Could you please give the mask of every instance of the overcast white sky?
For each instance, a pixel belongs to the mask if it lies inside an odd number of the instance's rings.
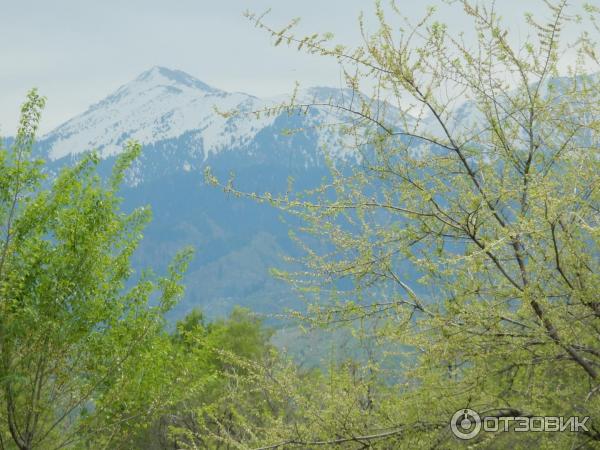
[[[272,47],[268,36],[251,25],[241,14],[247,9],[260,13],[271,7],[268,22],[280,27],[293,17],[302,17],[300,30],[309,33],[316,31],[332,31],[340,42],[359,43],[357,16],[362,9],[367,14],[373,9],[371,0],[126,0],[0,0],[2,19],[0,30],[0,135],[13,135],[17,123],[19,106],[30,87],[36,87],[49,98],[40,131],[45,132],[84,110],[145,70],[155,65],[183,70],[211,85],[228,91],[242,91],[260,96],[267,96],[291,91],[296,80],[305,85],[340,85],[340,72],[335,64],[320,57],[305,55],[287,47]],[[519,32],[518,18],[526,11],[543,11],[541,0],[502,0],[497,2],[507,21],[513,25],[511,31]],[[398,0],[398,4],[411,17],[418,17],[432,1]],[[458,29],[468,27],[456,7],[442,10],[440,17]]]

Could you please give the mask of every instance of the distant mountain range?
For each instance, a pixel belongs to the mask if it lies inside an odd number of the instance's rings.
[[[128,175],[123,193],[126,209],[148,204],[152,207],[154,217],[134,261],[135,268],[151,267],[163,269],[177,250],[189,244],[197,248],[197,255],[185,279],[187,289],[185,297],[172,316],[178,318],[197,305],[210,316],[222,316],[237,304],[265,313],[277,313],[288,307],[300,307],[289,287],[270,278],[269,268],[286,266],[281,256],[296,251],[288,236],[288,228],[280,220],[281,213],[268,206],[226,196],[222,191],[204,184],[202,170],[209,164],[214,173],[225,178],[232,172],[236,174],[236,184],[247,191],[276,192],[286,189],[289,176],[293,178],[298,189],[318,185],[326,174],[323,149],[332,157],[352,160],[355,156],[339,143],[340,136],[334,127],[327,126],[340,120],[339,112],[327,106],[311,109],[305,114],[290,115],[286,112],[257,117],[251,112],[278,105],[285,97],[262,99],[243,93],[229,93],[210,86],[186,73],[161,67],[155,67],[145,72],[81,114],[71,119],[40,139],[35,151],[49,161],[51,171],[71,162],[84,152],[94,149],[102,156],[101,171],[107,171],[127,140],[136,138],[143,146],[143,153]],[[342,100],[351,93],[338,89],[319,87],[298,92],[298,101],[326,103],[333,99]],[[227,118],[216,111],[235,110],[239,113]],[[290,136],[285,130],[295,130]]]
[[[160,67],[153,67],[84,112],[42,137],[48,159],[56,160],[94,149],[106,158],[119,153],[127,140],[134,139],[145,145],[161,146],[166,153],[184,139],[186,148],[176,151],[182,166],[178,168],[190,171],[197,164],[226,151],[241,150],[253,157],[258,148],[254,145],[267,130],[278,131],[282,123],[282,115],[271,115],[263,114],[258,117],[251,113],[275,106],[284,100],[285,96],[263,99],[245,93],[229,93],[210,86],[184,72]],[[331,107],[313,108],[300,124],[306,128],[321,127],[316,135],[318,145],[332,144],[331,140],[335,133],[324,125],[340,116]],[[298,102],[324,102],[345,95],[350,96],[350,90],[315,87],[301,91],[298,96]],[[227,118],[217,112],[238,111],[236,115]],[[329,145],[331,152],[344,151],[341,147]]]
[[[331,102],[348,106],[353,100],[352,91],[325,87],[314,87],[297,92],[296,102],[324,105],[310,108],[305,114],[289,114],[285,111],[256,116],[253,112],[276,106],[286,100],[285,96],[262,99],[245,93],[230,93],[208,85],[186,73],[161,67],[153,67],[85,111],[41,138],[36,148],[37,154],[48,160],[51,171],[71,162],[84,152],[94,149],[102,156],[101,171],[106,173],[127,140],[136,138],[143,146],[143,153],[127,176],[123,194],[126,209],[150,204],[155,216],[133,261],[136,268],[151,267],[163,269],[178,249],[191,244],[198,251],[185,280],[187,291],[184,299],[173,314],[176,319],[197,305],[209,316],[222,316],[237,304],[265,313],[278,313],[287,307],[302,308],[288,286],[272,279],[269,274],[269,267],[286,267],[282,256],[297,251],[288,236],[288,228],[280,220],[280,213],[271,207],[243,199],[229,197],[219,190],[204,184],[202,171],[209,164],[214,173],[224,179],[235,172],[236,184],[243,190],[257,192],[280,192],[287,188],[288,177],[294,177],[296,190],[316,186],[326,177],[325,156],[355,164],[361,159],[343,143],[337,124],[349,118],[327,104]],[[467,101],[453,109],[448,119],[450,128],[477,131],[485,122],[476,107]],[[442,132],[432,116],[414,122],[435,136]],[[558,78],[549,81],[561,89],[570,79]],[[239,113],[229,116],[219,113],[233,110]],[[386,106],[388,119],[396,114]]]

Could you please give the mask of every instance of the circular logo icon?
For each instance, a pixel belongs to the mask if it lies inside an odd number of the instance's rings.
[[[469,409],[460,409],[452,417],[450,425],[453,434],[460,439],[467,440],[471,439],[477,436],[481,430],[482,425],[480,416],[476,411]]]

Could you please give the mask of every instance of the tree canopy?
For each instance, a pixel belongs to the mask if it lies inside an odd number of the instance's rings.
[[[33,160],[31,152],[44,99],[33,89],[22,107],[20,127],[10,149],[0,149],[0,221],[2,237],[0,248],[0,448],[45,449],[107,445],[128,427],[141,422],[169,400],[173,380],[169,372],[163,314],[175,304],[183,289],[179,282],[191,255],[191,251],[184,251],[175,258],[166,277],[158,277],[149,272],[142,274],[136,282],[131,279],[130,258],[141,238],[143,228],[150,218],[150,210],[141,207],[128,215],[120,211],[117,191],[125,171],[140,151],[139,144],[129,143],[116,163],[110,179],[104,182],[95,174],[96,156],[91,153],[74,166],[62,169],[56,176],[48,177],[42,161]]]
[[[527,39],[518,42],[491,5],[464,0],[452,3],[470,20],[476,38],[468,41],[438,20],[433,7],[417,25],[400,25],[388,15],[403,16],[398,6],[375,3],[378,31],[370,34],[360,21],[364,44],[356,48],[335,44],[329,33],[296,37],[293,23],[279,30],[269,26],[267,16],[248,15],[251,22],[272,35],[275,45],[287,44],[309,53],[338,60],[350,92],[325,102],[298,104],[296,100],[262,112],[305,113],[315,105],[339,111],[347,119],[338,132],[353,140],[359,164],[351,167],[332,161],[330,180],[314,191],[278,196],[239,193],[230,181],[224,191],[268,201],[303,220],[296,236],[306,252],[302,270],[291,273],[275,272],[304,292],[310,304],[309,313],[296,315],[320,327],[352,322],[360,335],[366,323],[378,323],[369,333],[404,361],[397,371],[399,383],[378,385],[372,374],[385,377],[382,358],[363,366],[360,385],[373,401],[337,405],[332,416],[325,414],[333,404],[312,402],[319,424],[302,429],[295,422],[255,441],[271,448],[347,445],[351,448],[420,448],[461,444],[450,432],[450,418],[461,409],[477,410],[483,417],[544,416],[591,417],[591,427],[578,433],[499,433],[481,433],[474,442],[491,446],[509,445],[524,449],[534,441],[541,448],[565,448],[600,441],[599,414],[600,239],[599,76],[591,73],[597,69],[597,8],[585,5],[585,17],[575,14],[567,1],[545,2],[544,15],[526,15]],[[560,37],[567,26],[582,31],[575,42],[564,42]],[[360,388],[330,381],[329,388],[359,393]],[[374,86],[371,96],[360,93],[362,87]],[[562,64],[568,55],[573,64]],[[208,172],[208,180],[219,184]]]

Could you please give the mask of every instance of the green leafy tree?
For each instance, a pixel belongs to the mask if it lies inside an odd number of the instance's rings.
[[[264,15],[248,17],[276,41],[340,62],[350,93],[319,103],[299,104],[295,101],[262,113],[303,113],[315,106],[332,108],[348,120],[339,131],[354,142],[361,163],[351,168],[332,163],[331,180],[320,188],[302,195],[264,196],[240,193],[228,182],[225,191],[269,201],[305,221],[296,236],[307,251],[302,272],[278,273],[313,300],[305,321],[327,324],[379,320],[377,337],[405,357],[393,399],[380,400],[369,407],[379,414],[359,415],[359,403],[340,405],[337,416],[320,415],[326,426],[304,429],[279,422],[289,438],[272,441],[267,432],[255,439],[267,448],[346,445],[350,448],[450,447],[461,444],[450,433],[449,420],[457,409],[472,408],[484,416],[589,416],[588,429],[575,433],[481,433],[474,443],[493,448],[515,447],[562,448],[594,446],[600,441],[600,299],[600,153],[600,76],[590,74],[599,63],[596,50],[598,8],[585,4],[584,11],[590,21],[574,13],[567,1],[545,2],[543,20],[525,15],[529,33],[525,41],[517,42],[492,5],[464,0],[453,2],[471,21],[474,38],[470,41],[436,20],[434,8],[414,27],[389,20],[387,7],[374,3],[379,30],[370,34],[360,21],[365,44],[355,48],[333,44],[331,34],[296,37],[292,25],[276,30],[265,23]],[[565,27],[579,28],[581,34],[573,44],[559,39]],[[561,58],[568,52],[573,62],[566,77],[560,77]],[[360,87],[375,86],[372,96],[362,95]],[[402,13],[393,2],[389,9],[401,19]]]
[[[150,272],[143,273],[136,282],[128,282],[132,274],[130,259],[141,238],[144,226],[150,219],[150,211],[144,207],[127,214],[120,211],[117,191],[128,167],[141,150],[137,143],[129,143],[115,164],[111,177],[104,183],[94,170],[99,158],[91,153],[74,166],[64,168],[53,178],[46,177],[42,161],[32,160],[32,149],[44,99],[33,89],[22,107],[20,127],[10,149],[0,149],[0,348],[0,448],[38,449],[118,447],[119,440],[158,411],[170,399],[173,380],[169,369],[170,341],[164,331],[163,314],[172,307],[182,292],[179,282],[191,255],[190,251],[183,252],[175,258],[166,277],[156,277]]]
[[[178,322],[171,338],[178,355],[179,366],[173,368],[184,382],[178,401],[149,428],[141,431],[134,448],[155,449],[207,448],[227,448],[226,436],[244,441],[247,423],[239,419],[243,417],[255,427],[263,423],[265,411],[259,385],[251,382],[257,378],[249,373],[248,366],[265,366],[278,359],[269,341],[273,331],[264,326],[259,318],[242,308],[235,308],[227,319],[220,319],[207,323],[201,311],[193,310],[183,319]]]

